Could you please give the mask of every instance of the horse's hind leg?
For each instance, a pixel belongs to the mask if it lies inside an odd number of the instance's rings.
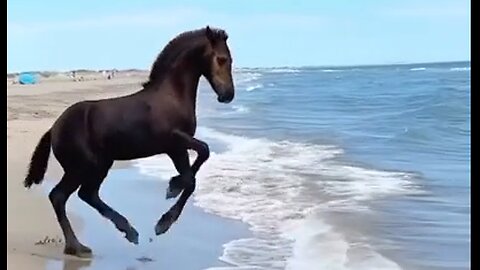
[[[103,216],[111,221],[115,225],[117,229],[125,234],[125,238],[129,241],[135,244],[138,244],[138,233],[130,224],[127,219],[109,206],[99,197],[99,190],[102,183],[108,172],[108,168],[100,171],[94,170],[84,177],[88,178],[81,186],[78,195],[82,200],[95,209]]]
[[[181,182],[184,183],[185,188],[182,194],[176,203],[164,214],[162,216],[155,227],[156,236],[166,232],[170,227],[179,217],[188,199],[191,195],[195,188],[195,179],[191,167],[190,168],[188,153],[186,149],[183,150],[179,150],[174,153],[169,154],[177,170],[180,174]]]
[[[80,179],[73,174],[68,172],[66,172],[59,183],[53,188],[49,194],[49,198],[51,202],[55,212],[56,216],[64,235],[65,241],[65,247],[64,252],[65,254],[74,255],[81,257],[87,257],[91,255],[91,249],[81,244],[78,240],[73,230],[66,214],[66,210],[65,208],[66,202],[72,193],[77,190],[80,185]]]

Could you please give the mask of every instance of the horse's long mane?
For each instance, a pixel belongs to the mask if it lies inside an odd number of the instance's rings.
[[[169,69],[172,67],[176,60],[186,52],[198,47],[199,43],[207,41],[206,31],[208,26],[207,27],[191,31],[184,32],[178,35],[169,42],[159,54],[153,64],[151,70],[148,81],[145,82],[141,85],[146,88],[163,80]],[[220,29],[209,28],[212,32],[214,39],[226,39],[227,35],[225,31]]]

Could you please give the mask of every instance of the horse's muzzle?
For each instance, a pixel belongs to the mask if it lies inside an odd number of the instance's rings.
[[[217,100],[222,103],[229,103],[233,100],[234,96],[234,94],[232,91],[231,93],[220,95],[218,96]]]

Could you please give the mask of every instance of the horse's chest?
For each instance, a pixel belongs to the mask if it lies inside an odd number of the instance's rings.
[[[189,121],[185,122],[185,124],[180,128],[179,129],[193,137],[195,133],[196,129],[196,120],[197,119],[193,118]]]
[[[171,134],[175,130],[180,130],[188,134],[193,136],[195,132],[197,124],[196,117],[194,112],[187,112],[183,111],[183,112],[164,114],[163,117],[157,117],[154,126],[155,131],[160,137],[164,134]]]

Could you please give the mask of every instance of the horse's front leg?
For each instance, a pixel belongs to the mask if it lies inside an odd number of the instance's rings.
[[[170,188],[176,189],[176,188],[180,189],[179,194],[183,188],[183,192],[177,202],[164,214],[162,216],[155,226],[155,231],[157,235],[165,233],[178,218],[180,215],[188,199],[194,191],[196,183],[195,179],[195,175],[198,171],[200,167],[209,157],[209,150],[206,144],[184,133],[178,132],[178,135],[182,143],[180,144],[179,148],[169,153],[168,154],[172,160],[179,174],[180,175],[173,178],[170,183]],[[192,149],[197,152],[198,156],[193,165],[191,167],[190,164],[187,149]]]
[[[181,132],[177,132],[176,135],[178,137],[183,141],[186,148],[191,149],[197,152],[197,157],[191,167],[191,172],[194,178],[202,165],[209,157],[210,153],[208,145],[204,142],[199,140],[192,137],[187,134]],[[184,178],[179,170],[175,160],[174,154],[168,154],[174,163],[178,172],[180,173],[178,176],[172,177],[169,183],[166,193],[166,199],[176,198],[185,188],[189,183],[183,180],[188,180]]]

